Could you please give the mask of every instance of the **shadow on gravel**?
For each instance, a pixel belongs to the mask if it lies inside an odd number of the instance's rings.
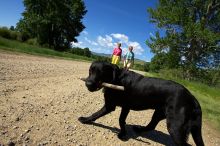
[[[139,133],[134,132],[133,127],[136,126],[140,126],[138,125],[126,125],[127,134],[126,136],[126,140],[124,141],[128,141],[129,139],[133,139],[144,143],[148,145],[152,145],[150,144],[152,143],[146,140],[150,140],[159,143],[163,145],[170,146],[174,146],[174,144],[170,136],[170,135],[167,134],[160,131],[155,130],[146,132]],[[111,130],[114,133],[118,134],[120,130],[119,128],[107,126],[99,123],[94,123],[94,122],[90,124],[92,125],[103,128]]]

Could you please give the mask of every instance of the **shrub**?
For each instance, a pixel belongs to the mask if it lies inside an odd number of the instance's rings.
[[[150,64],[151,63],[148,62],[144,63],[144,67],[143,65],[144,71],[149,72],[150,70]]]
[[[196,80],[197,80],[203,83],[210,85],[215,85],[219,84],[220,80],[220,70],[218,69],[201,69],[199,70],[198,71],[196,77],[195,81]]]
[[[144,65],[138,63],[134,63],[133,67],[132,68],[136,70],[144,71]]]
[[[185,75],[184,70],[182,68],[178,68],[176,69],[161,69],[159,73],[160,78],[161,77],[164,77],[168,79],[183,79]]]
[[[8,27],[0,27],[0,36],[7,39],[15,40],[23,42],[29,39],[30,37],[29,35],[20,33],[20,32],[15,31],[12,29],[13,30],[6,28]]]
[[[92,54],[91,56],[94,60],[95,58],[95,61],[104,61],[111,62],[111,58],[102,56],[100,56]]]
[[[9,30],[5,27],[1,27],[0,30],[0,36],[5,38],[10,39],[10,30]]]
[[[178,69],[161,69],[158,74],[161,78],[162,77],[169,79],[184,79],[192,81],[195,81],[209,85],[218,87],[219,85],[220,87],[220,70],[216,69],[201,69],[196,71],[194,75],[189,78],[188,77],[188,73],[184,70],[186,69],[180,68],[176,68]]]
[[[26,42],[31,45],[38,45],[37,39],[35,38],[31,38],[33,39],[28,39]]]
[[[15,40],[17,39],[18,32],[12,31],[10,29],[10,39]]]

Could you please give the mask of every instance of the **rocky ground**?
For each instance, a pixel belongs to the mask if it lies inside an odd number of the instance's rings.
[[[120,146],[127,145],[173,145],[170,137],[166,129],[166,125],[165,120],[159,123],[155,131],[144,133],[140,135],[135,133],[132,129],[132,125],[146,125],[152,117],[152,110],[138,112],[134,111],[130,112],[127,119],[127,127],[128,132],[127,141],[122,141],[117,138],[117,134],[119,130],[118,118],[120,113],[120,107],[110,114],[97,120],[94,124],[88,125],[81,124],[77,119],[81,116],[87,116],[101,108],[103,104],[103,95],[101,91],[90,93],[86,88],[83,82],[77,78],[87,76],[90,63],[83,62],[33,56],[28,55],[5,53],[7,52],[0,52],[0,145],[47,145],[92,145],[109,146],[115,145]],[[204,141],[207,146],[220,146],[220,134],[210,127],[209,122],[203,122],[203,135]],[[189,142],[191,145],[195,145],[190,135]]]

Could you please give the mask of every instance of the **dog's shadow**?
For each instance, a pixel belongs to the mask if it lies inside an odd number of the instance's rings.
[[[155,130],[146,132],[138,133],[136,133],[133,129],[134,126],[139,126],[137,125],[126,125],[126,128],[127,132],[125,141],[130,140],[128,139],[133,139],[144,143],[150,145],[151,143],[149,141],[145,140],[143,140],[143,138],[148,139],[154,141],[163,145],[169,146],[173,146],[175,145],[172,140],[170,136],[170,135],[167,134],[160,131]],[[120,129],[116,128],[117,127],[112,127],[108,126],[98,123],[93,122],[93,123],[90,124],[92,125],[103,128],[108,129],[117,134],[120,132]]]

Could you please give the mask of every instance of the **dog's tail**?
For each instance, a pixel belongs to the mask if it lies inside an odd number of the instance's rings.
[[[192,136],[194,141],[197,146],[204,146],[204,142],[203,141],[201,127],[202,129],[202,111],[200,106],[197,100],[195,100],[195,108],[192,115],[191,131]]]

